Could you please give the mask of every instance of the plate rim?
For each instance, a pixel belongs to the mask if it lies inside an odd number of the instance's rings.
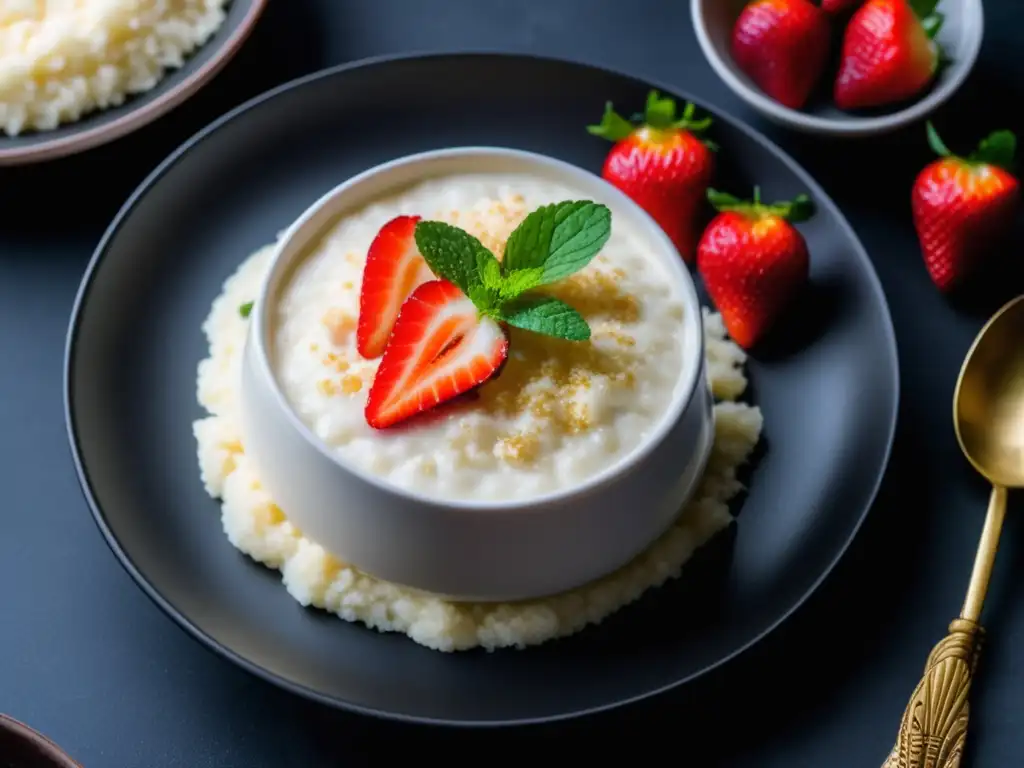
[[[4,148],[0,142],[0,167],[13,167],[33,164],[75,155],[117,140],[157,120],[182,104],[210,82],[238,53],[255,28],[267,5],[268,0],[250,0],[249,9],[210,59],[174,86],[148,104],[129,110],[123,115],[109,122],[66,135],[34,143],[22,148]],[[165,70],[162,80],[174,71]],[[77,122],[64,124],[68,127],[76,126]],[[96,111],[94,115],[102,115],[103,111]]]
[[[881,280],[859,237],[838,206],[813,176],[779,145],[709,99],[697,97],[662,80],[577,58],[505,50],[465,49],[454,51],[423,50],[366,57],[326,67],[281,83],[224,112],[179,145],[143,179],[119,209],[98,242],[83,273],[73,304],[65,339],[62,382],[65,427],[78,485],[103,539],[137,586],[175,623],[202,646],[258,678],[292,694],[334,709],[394,722],[461,728],[484,729],[562,722],[616,710],[667,694],[733,662],[769,637],[801,609],[843,560],[872,510],[889,469],[898,425],[901,399],[901,377],[897,339],[890,308]],[[193,148],[227,124],[280,95],[318,81],[359,69],[425,59],[473,60],[482,58],[521,59],[592,70],[602,75],[633,81],[697,104],[740,131],[777,158],[823,203],[855,244],[854,256],[863,263],[869,285],[882,307],[883,332],[892,364],[892,402],[878,471],[860,515],[824,569],[791,605],[763,628],[716,661],[692,673],[633,695],[582,708],[539,716],[473,720],[457,719],[388,711],[331,696],[277,674],[213,638],[182,613],[150,583],[114,535],[95,496],[83,460],[75,426],[72,381],[79,322],[95,276],[104,259],[107,248],[140,200]]]

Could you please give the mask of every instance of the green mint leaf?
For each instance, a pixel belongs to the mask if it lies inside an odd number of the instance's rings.
[[[255,303],[251,301],[240,305],[239,310],[239,314],[244,318],[248,318],[250,314],[254,304]]]
[[[492,253],[477,239],[460,228],[438,221],[425,220],[418,223],[415,230],[415,241],[420,252],[434,274],[454,284],[472,299],[471,290],[475,287],[485,286],[488,279],[493,280],[495,274],[500,275],[500,266]]]
[[[497,309],[501,302],[498,291],[489,288],[483,285],[472,285],[467,295],[477,309],[482,313],[488,314]]]
[[[543,295],[529,295],[505,305],[500,310],[501,319],[513,327],[541,334],[573,341],[585,341],[590,339],[591,333],[586,320],[572,307],[556,298]]]
[[[611,212],[605,205],[588,201],[560,215],[553,231],[548,255],[543,265],[544,269],[542,284],[548,284],[564,278],[584,268],[603,247],[611,236]]]
[[[611,233],[611,212],[606,206],[590,201],[562,201],[543,206],[530,213],[509,237],[501,268],[506,278],[520,270],[543,268],[538,285],[551,283],[570,275],[586,266],[605,244]]]
[[[477,253],[477,266],[480,276],[482,285],[488,290],[496,294],[500,292],[504,283],[500,264],[494,256],[488,249],[485,248]]]
[[[529,213],[510,235],[507,241],[502,262],[502,271],[506,277],[519,270],[542,268],[548,257],[555,228],[561,216],[562,220],[584,204],[580,201],[566,201],[559,203],[542,206]]]
[[[516,270],[511,272],[504,278],[499,291],[501,299],[507,301],[515,299],[524,293],[540,285],[544,272],[543,267],[535,267]]]

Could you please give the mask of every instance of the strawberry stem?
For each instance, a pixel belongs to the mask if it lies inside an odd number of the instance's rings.
[[[587,126],[588,133],[616,142],[626,138],[636,129],[637,123],[642,121],[645,125],[658,130],[676,129],[698,134],[708,129],[714,120],[709,116],[696,120],[696,106],[690,102],[686,102],[681,117],[676,118],[676,102],[670,97],[662,97],[657,90],[651,90],[648,94],[643,114],[633,114],[629,120],[615,112],[611,101],[606,102],[604,113],[600,124]],[[709,148],[718,149],[712,142],[707,141]]]
[[[752,200],[743,200],[733,195],[713,189],[708,190],[707,195],[709,202],[720,212],[736,212],[754,218],[777,217],[792,223],[806,221],[815,214],[814,202],[805,194],[801,194],[789,201],[778,201],[770,204],[762,203],[760,187],[754,186]]]
[[[929,145],[935,153],[941,157],[953,158],[977,165],[994,165],[1011,173],[1015,161],[1016,149],[1016,136],[1012,131],[1006,130],[994,131],[981,141],[974,151],[966,157],[960,157],[950,150],[943,141],[932,123],[928,121],[926,126]]]
[[[942,157],[954,157],[953,153],[944,143],[931,121],[927,121],[926,127],[928,142],[932,150],[938,155]]]

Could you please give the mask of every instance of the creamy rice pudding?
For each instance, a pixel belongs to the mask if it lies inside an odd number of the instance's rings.
[[[367,397],[381,359],[364,359],[357,347],[360,289],[369,246],[384,224],[402,214],[451,223],[475,236],[500,259],[508,236],[533,209],[550,203],[587,198],[578,191],[534,176],[474,174],[429,179],[395,196],[367,206],[335,224],[298,265],[279,296],[272,323],[272,363],[282,390],[299,418],[344,461],[404,489],[442,499],[517,500],[569,488],[606,469],[640,444],[665,415],[680,383],[688,378],[683,356],[684,320],[680,286],[651,244],[613,213],[611,236],[588,266],[560,281],[535,290],[564,300],[584,317],[592,330],[590,340],[575,342],[508,327],[508,354],[500,374],[470,393],[407,422],[383,430],[369,426],[365,413]]]

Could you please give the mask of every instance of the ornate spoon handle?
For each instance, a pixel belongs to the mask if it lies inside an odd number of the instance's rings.
[[[910,699],[903,716],[894,749],[883,768],[959,768],[967,731],[969,712],[968,696],[984,633],[983,628],[975,622],[957,618],[949,625],[949,634],[934,647],[927,660],[923,676]]]
[[[949,633],[934,647],[927,660],[923,676],[910,699],[902,719],[895,746],[882,768],[959,768],[969,720],[969,693],[984,634],[979,621],[997,551],[1006,508],[1007,492],[1004,487],[994,486],[992,493],[961,616],[949,624]]]

